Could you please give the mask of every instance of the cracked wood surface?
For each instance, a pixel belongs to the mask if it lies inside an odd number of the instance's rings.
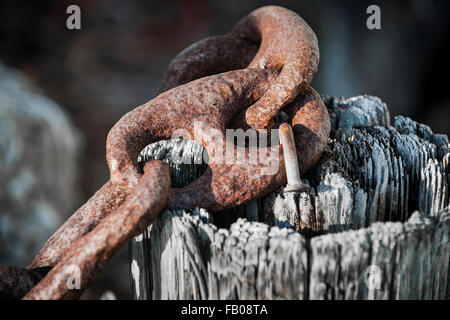
[[[323,97],[330,115],[332,131],[327,148],[318,164],[302,178],[311,188],[306,192],[284,194],[283,189],[234,209],[212,214],[203,209],[188,211],[168,210],[161,214],[151,227],[130,243],[131,284],[135,299],[449,299],[450,219],[449,198],[450,172],[450,147],[447,136],[433,133],[430,128],[404,117],[395,117],[391,125],[388,108],[379,98],[368,96],[348,98]],[[204,148],[190,141],[171,140],[159,142],[144,149],[139,160],[161,159],[171,163],[174,186],[184,185],[194,180],[207,168],[205,164],[189,165],[172,163],[178,157],[200,161]],[[368,270],[379,272],[380,277],[375,289],[367,287]]]

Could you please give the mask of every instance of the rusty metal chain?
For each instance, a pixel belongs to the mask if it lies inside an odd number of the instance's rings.
[[[183,129],[189,132],[191,138],[204,146],[210,156],[214,156],[213,140],[238,152],[243,150],[225,139],[225,128],[230,125],[241,128],[270,129],[274,124],[273,119],[281,109],[286,113],[293,130],[300,172],[305,172],[316,163],[326,145],[330,130],[329,116],[321,98],[309,85],[317,69],[319,58],[317,38],[305,21],[292,11],[276,6],[269,6],[255,10],[239,22],[228,35],[204,39],[185,49],[172,61],[157,97],[123,116],[109,132],[106,145],[107,160],[111,179],[85,203],[47,242],[28,268],[53,267],[45,277],[25,295],[24,299],[58,299],[78,297],[100,271],[111,256],[125,243],[148,227],[164,207],[188,209],[198,207],[216,211],[239,205],[272,192],[287,183],[282,152],[271,146],[263,150],[269,157],[268,161],[242,164],[212,163],[201,177],[185,187],[171,189],[168,165],[154,159],[145,165],[143,172],[137,161],[139,153],[146,145],[164,139],[170,139],[175,130]],[[77,290],[67,288],[65,268],[71,265],[79,267],[81,274],[81,289]],[[203,125],[203,136],[197,139],[192,125],[196,121]],[[275,161],[280,165],[276,174],[268,175],[264,173]],[[207,134],[213,129],[222,133],[222,138]],[[244,152],[247,159],[249,150],[245,148]]]

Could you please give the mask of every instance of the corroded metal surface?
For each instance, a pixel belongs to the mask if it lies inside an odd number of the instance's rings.
[[[225,128],[232,119],[239,127],[268,128],[271,120],[283,106],[294,129],[299,152],[300,170],[304,172],[317,161],[326,144],[330,129],[329,119],[326,109],[318,95],[309,85],[317,69],[319,51],[315,35],[306,23],[297,14],[280,7],[270,6],[256,10],[239,22],[229,35],[203,40],[187,48],[171,63],[159,96],[125,115],[110,131],[107,142],[107,158],[113,184],[133,186],[139,181],[140,169],[137,160],[140,151],[148,144],[163,139],[170,139],[175,130],[183,129],[189,133],[189,138],[198,142],[206,148],[210,157],[215,157],[217,144],[234,149],[234,154],[242,152],[225,140]],[[211,163],[203,176],[186,187],[172,190],[167,207],[189,209],[197,206],[216,211],[235,206],[273,191],[286,182],[282,157],[277,148],[267,148],[268,160],[263,162],[239,164]],[[194,122],[203,124],[203,136],[199,137],[194,131]],[[250,60],[249,56],[255,52],[254,46],[260,42],[259,50],[246,68],[242,70],[242,65]],[[276,174],[268,175],[263,174],[279,163],[280,169]],[[222,133],[221,138],[208,133],[215,129]],[[215,72],[224,72],[219,74],[209,75]],[[246,50],[247,44],[253,44]],[[227,69],[239,69],[226,72]],[[248,160],[248,148],[245,155]]]
[[[275,146],[259,149],[259,154],[267,155],[265,160],[250,161],[250,148],[236,146],[225,138],[225,127],[230,126],[262,130],[272,128],[274,116],[283,108],[293,129],[300,171],[304,172],[315,164],[326,145],[330,129],[329,117],[320,97],[309,85],[317,69],[319,54],[317,40],[311,29],[297,14],[280,7],[270,6],[256,10],[240,21],[229,35],[202,40],[183,51],[172,62],[157,97],[123,116],[109,132],[106,146],[107,160],[110,171],[110,180],[51,237],[29,267],[53,266],[52,270],[26,295],[25,299],[51,299],[76,298],[123,243],[144,230],[164,207],[189,209],[197,206],[216,211],[235,206],[265,195],[286,183],[284,161],[280,149]],[[230,160],[211,162],[204,175],[186,187],[171,190],[168,168],[158,161],[150,161],[142,171],[138,163],[138,155],[146,145],[164,139],[170,139],[175,132],[182,130],[205,147],[211,160],[221,156],[214,146],[223,145],[223,150],[232,149]],[[73,290],[67,287],[67,266],[76,266],[81,272],[81,290]],[[242,164],[232,161],[237,154],[244,154]],[[202,136],[195,134],[196,123],[202,127]]]
[[[268,6],[255,10],[239,22],[228,35],[203,40],[187,48],[176,57],[170,66],[161,89],[163,91],[205,76],[230,70],[244,68],[258,70],[270,70],[276,73],[276,78],[267,84],[264,93],[258,100],[253,102],[236,117],[244,121],[240,121],[241,127],[246,123],[253,128],[267,128],[270,121],[280,109],[292,101],[304,88],[308,86],[317,70],[319,61],[319,51],[317,38],[306,22],[297,14],[284,8],[276,6]],[[259,46],[256,56],[254,54]]]
[[[20,299],[37,283],[46,275],[50,268],[49,267],[30,269],[24,269],[15,267],[5,266],[0,266],[0,300]]]
[[[106,262],[130,239],[140,234],[151,224],[158,214],[164,207],[167,201],[170,184],[169,165],[156,159],[145,164],[144,173],[136,188],[123,205],[103,219],[94,230],[75,242],[59,263],[26,295],[23,299],[64,299],[68,293],[72,298],[81,293],[103,268]],[[80,276],[80,288],[68,288],[67,282],[70,277],[76,276]]]
[[[27,268],[32,268],[44,266],[54,266],[66,254],[74,242],[95,228],[100,221],[113,211],[123,204],[129,193],[129,189],[119,186],[113,185],[109,180],[53,234]]]
[[[252,199],[263,196],[277,189],[282,185],[286,184],[286,178],[284,166],[284,160],[280,149],[275,147],[258,149],[269,157],[263,162],[252,163],[249,161],[242,164],[211,163],[204,175],[186,187],[172,190],[168,203],[168,208],[187,208],[202,207],[212,211],[216,211],[242,204]],[[295,134],[300,170],[304,172],[315,164],[326,145],[328,130],[323,124],[328,122],[328,115],[317,93],[311,89],[304,95],[300,96],[284,110],[288,113]],[[214,153],[214,144],[209,144],[205,146],[210,156]],[[274,174],[265,174],[278,165],[279,170]],[[245,158],[248,159],[249,149],[245,149]],[[240,151],[233,145],[229,147],[234,149],[236,154]],[[222,143],[226,145],[232,143],[224,139]]]

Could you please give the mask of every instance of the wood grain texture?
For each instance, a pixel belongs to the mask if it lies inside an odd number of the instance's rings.
[[[306,193],[284,193],[283,189],[235,209],[213,214],[199,208],[190,212],[180,210],[165,211],[145,233],[130,242],[130,258],[132,290],[135,299],[445,299],[450,297],[449,272],[450,248],[449,239],[450,219],[449,198],[450,172],[450,146],[447,136],[433,133],[430,128],[405,117],[395,117],[392,125],[387,107],[379,98],[368,96],[348,98],[324,97],[331,119],[332,131],[328,146],[320,161],[302,180],[311,187]],[[149,146],[140,154],[143,162],[155,158],[170,162],[177,156],[199,159],[203,151],[201,146],[189,141],[171,140]],[[205,165],[172,164],[172,180],[179,186],[194,180],[206,169]],[[368,283],[373,280],[375,285],[369,289]]]

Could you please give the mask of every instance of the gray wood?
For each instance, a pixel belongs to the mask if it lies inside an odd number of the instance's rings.
[[[324,97],[331,119],[332,131],[328,146],[317,166],[308,172],[303,182],[310,186],[309,191],[298,193],[284,193],[283,189],[234,209],[212,214],[203,209],[164,211],[144,234],[130,242],[130,258],[132,290],[135,299],[442,299],[449,298],[450,220],[449,197],[450,173],[450,145],[447,136],[432,133],[430,128],[405,117],[395,117],[391,127],[387,106],[379,98],[368,96],[348,98]],[[206,165],[172,164],[173,160],[181,156],[199,162],[204,148],[192,141],[170,140],[148,146],[141,154],[142,161],[156,158],[171,162],[173,186],[182,186],[192,181],[204,172]],[[380,283],[369,289],[369,275]]]

